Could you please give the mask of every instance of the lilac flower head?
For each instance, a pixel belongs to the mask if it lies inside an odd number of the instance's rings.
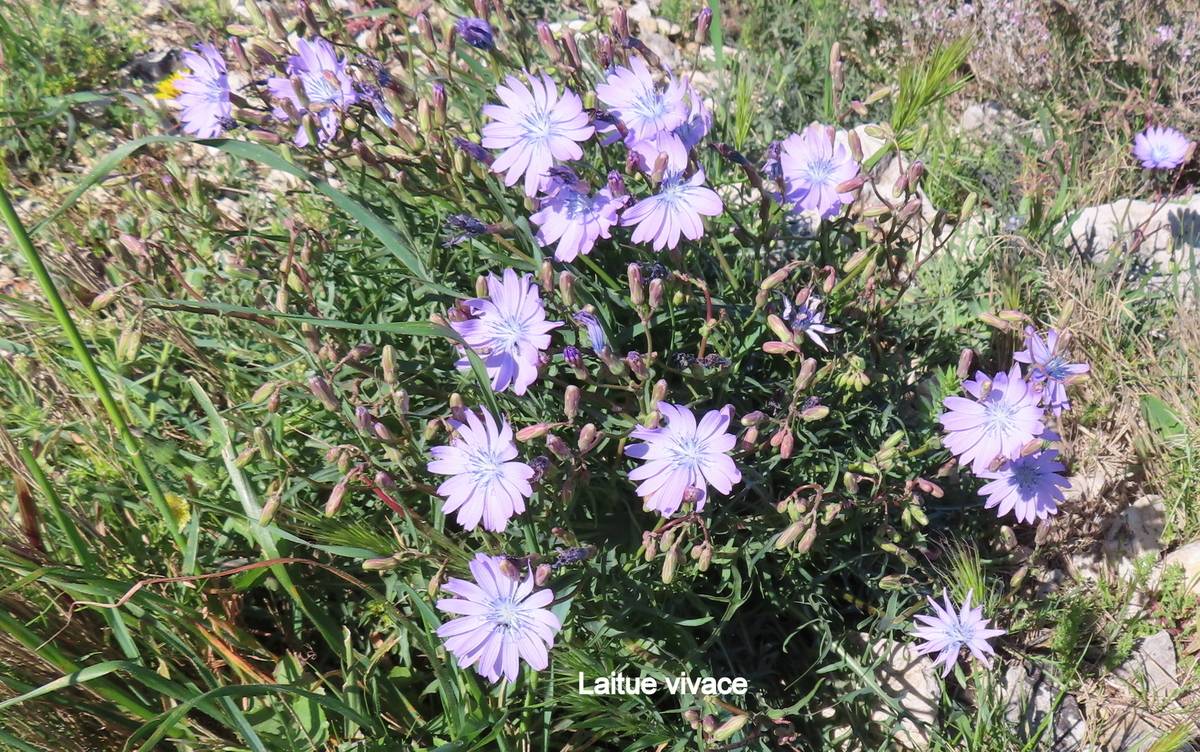
[[[471,46],[483,50],[490,51],[495,49],[494,31],[486,19],[475,17],[462,17],[455,22],[455,29],[458,35]]]
[[[529,76],[529,87],[513,76],[508,76],[505,83],[496,88],[503,105],[487,104],[482,112],[493,120],[482,128],[482,145],[486,148],[503,150],[492,165],[492,171],[505,174],[505,185],[511,186],[524,176],[524,189],[527,196],[535,195],[546,172],[556,161],[574,160],[583,157],[579,144],[592,136],[594,130],[578,96],[565,86],[560,98],[556,83],[548,76]]]
[[[474,667],[475,671],[495,683],[503,676],[510,683],[517,680],[521,659],[537,672],[548,667],[548,651],[561,627],[561,622],[548,608],[555,596],[550,589],[535,590],[533,573],[521,580],[509,578],[499,569],[504,558],[478,553],[469,565],[476,583],[452,577],[442,588],[456,597],[440,599],[436,605],[442,611],[460,616],[442,625],[437,631],[448,652],[453,654],[462,668]]]
[[[1134,140],[1133,153],[1145,169],[1174,169],[1182,165],[1186,159],[1191,143],[1179,130],[1161,126],[1151,126],[1136,136]]]
[[[927,599],[934,611],[933,615],[923,614],[914,617],[919,624],[914,630],[914,635],[924,641],[916,650],[918,655],[937,653],[934,663],[943,665],[942,677],[947,676],[957,661],[962,648],[967,648],[972,655],[986,666],[991,666],[989,657],[996,654],[988,641],[992,638],[1004,634],[1006,630],[987,628],[990,620],[982,618],[982,606],[971,609],[972,593],[969,592],[961,609],[956,613],[947,592],[943,591],[944,604],[940,605],[932,598]]]
[[[596,316],[591,312],[584,310],[580,310],[572,315],[576,323],[584,326],[588,334],[593,349],[599,356],[603,351],[608,349],[606,336],[604,330]]]
[[[825,312],[820,309],[822,301],[817,297],[810,295],[800,305],[793,305],[790,298],[784,295],[784,307],[781,317],[790,328],[797,332],[802,332],[812,341],[824,350],[828,351],[828,347],[820,335],[825,334],[834,334],[840,332],[841,328],[825,325]]]
[[[598,239],[611,237],[610,228],[618,222],[618,211],[629,199],[625,196],[614,197],[606,186],[592,195],[588,185],[567,168],[551,168],[547,173],[545,195],[540,201],[540,210],[529,217],[539,227],[536,237],[542,247],[556,243],[554,255],[559,262],[571,262],[581,254],[588,255]]]
[[[835,216],[843,206],[853,200],[853,193],[837,191],[837,186],[857,176],[860,168],[847,147],[831,138],[825,126],[814,123],[806,128],[802,134],[793,134],[781,143],[778,165],[784,189],[783,202],[792,205],[795,212],[814,210],[824,219]]]
[[[947,410],[938,419],[947,432],[942,442],[964,465],[970,463],[975,475],[982,475],[997,458],[1016,459],[1026,444],[1044,431],[1043,411],[1038,405],[1039,395],[1022,377],[1019,365],[1015,363],[1007,374],[1002,372],[991,378],[978,372],[975,380],[964,381],[963,386],[974,399],[955,396],[946,397],[943,403]]]
[[[1064,489],[1072,485],[1062,474],[1065,470],[1056,450],[1049,449],[1005,462],[995,471],[981,472],[980,477],[992,480],[980,488],[980,494],[987,497],[985,509],[997,508],[997,516],[1002,518],[1012,511],[1019,522],[1030,523],[1056,513],[1058,503],[1064,500]]]
[[[212,44],[204,43],[196,46],[196,51],[187,51],[182,54],[182,62],[188,72],[173,83],[178,93],[174,100],[181,109],[180,116],[183,132],[203,138],[217,138],[230,126],[232,109],[226,64],[222,56]]]
[[[686,496],[694,500],[696,511],[702,511],[707,497],[707,489],[711,484],[720,494],[730,494],[733,485],[741,481],[741,473],[729,455],[736,443],[736,436],[726,431],[731,419],[727,410],[711,410],[697,423],[694,413],[685,406],[659,402],[656,407],[667,423],[666,427],[650,428],[639,426],[632,431],[631,438],[645,442],[626,445],[624,454],[646,462],[628,474],[631,481],[640,482],[636,492],[643,498],[646,510],[659,512],[663,517],[670,517],[680,508]]]
[[[664,89],[657,85],[645,61],[639,55],[630,59],[630,68],[616,66],[609,71],[605,81],[596,86],[596,96],[625,127],[631,143],[644,140],[662,132],[669,132],[684,124],[689,118],[689,108],[684,98],[687,92],[685,83],[673,77],[669,78]]]
[[[466,411],[466,422],[450,421],[457,435],[449,445],[433,447],[430,451],[435,459],[427,465],[430,472],[450,476],[436,491],[445,501],[441,510],[446,514],[457,511],[457,522],[469,531],[475,529],[482,519],[484,529],[494,532],[503,532],[510,518],[525,511],[524,499],[533,494],[529,482],[535,471],[528,465],[515,459],[518,455],[510,424],[504,419],[498,424],[489,411],[482,409],[483,421],[472,411]]]
[[[319,140],[324,143],[332,139],[338,131],[339,114],[360,100],[360,93],[348,72],[346,58],[339,58],[333,45],[324,39],[317,38],[311,41],[299,38],[296,45],[299,54],[290,56],[286,67],[287,77],[273,77],[268,80],[268,88],[272,98],[290,100],[298,111],[312,111],[317,117]],[[293,141],[298,147],[308,146],[308,137],[304,128],[300,126]],[[291,77],[298,78],[308,102],[308,110],[304,109]],[[275,106],[274,116],[285,121],[288,115],[281,107]]]
[[[1042,403],[1053,410],[1056,415],[1060,415],[1062,411],[1070,409],[1070,402],[1065,389],[1070,378],[1090,372],[1090,365],[1083,363],[1069,363],[1066,355],[1061,352],[1063,341],[1056,330],[1050,329],[1044,338],[1032,327],[1026,327],[1026,349],[1013,353],[1014,360],[1031,365],[1029,376],[1031,383],[1040,391]]]
[[[657,194],[643,199],[623,213],[620,221],[623,226],[636,225],[631,237],[634,243],[651,242],[655,251],[677,247],[681,234],[692,241],[700,238],[704,231],[702,216],[717,216],[723,212],[723,204],[715,192],[704,186],[704,172],[699,170],[688,179],[680,173],[669,174],[662,181]]]
[[[550,345],[549,331],[560,326],[563,322],[547,321],[539,291],[530,274],[518,275],[513,269],[505,269],[502,278],[490,273],[487,278],[488,298],[477,298],[464,301],[475,317],[451,324],[471,349],[481,356],[491,379],[493,391],[500,392],[511,388],[514,394],[522,396],[538,376],[539,355]],[[464,371],[470,368],[469,360],[464,357],[455,364]]]
[[[480,145],[476,143],[461,137],[454,137],[453,144],[459,149],[476,161],[489,166],[493,163],[494,159],[490,153]]]

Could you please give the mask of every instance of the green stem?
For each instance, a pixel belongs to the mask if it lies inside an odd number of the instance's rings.
[[[0,213],[44,293],[59,323],[71,344],[75,354],[130,456],[135,469],[169,531],[178,549],[183,551],[185,543],[165,498],[142,455],[139,444],[131,432],[120,409],[81,336],[46,267],[32,243],[26,230],[16,213],[6,190],[0,185]]]

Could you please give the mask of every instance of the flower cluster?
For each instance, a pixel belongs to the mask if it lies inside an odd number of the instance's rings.
[[[944,444],[963,465],[969,465],[976,476],[991,480],[979,490],[988,499],[984,508],[996,508],[999,517],[1013,512],[1018,521],[1031,523],[1055,513],[1069,483],[1062,474],[1065,470],[1056,451],[1046,445],[1058,438],[1047,429],[1047,410],[1056,416],[1070,407],[1065,388],[1071,381],[1082,377],[1090,370],[1087,364],[1069,363],[1062,349],[1067,339],[1051,328],[1044,338],[1032,327],[1025,329],[1026,349],[1016,353],[1010,370],[990,376],[980,371],[962,384],[969,397],[947,396],[943,403],[946,410],[938,420],[946,430]],[[1030,364],[1028,375],[1022,375],[1021,363]]]

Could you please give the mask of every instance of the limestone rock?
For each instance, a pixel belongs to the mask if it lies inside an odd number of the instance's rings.
[[[1200,541],[1194,541],[1168,554],[1163,560],[1162,564],[1164,568],[1176,565],[1181,566],[1185,573],[1185,583],[1190,593],[1200,599]]]
[[[1150,201],[1123,199],[1107,204],[1085,208],[1076,214],[1069,228],[1069,240],[1076,250],[1102,263],[1115,254],[1122,259],[1127,251],[1135,251],[1145,270],[1156,281],[1165,284],[1176,271],[1190,268],[1192,255],[1200,245],[1200,195],[1187,201],[1162,205]]]
[[[902,718],[895,727],[893,741],[905,749],[925,749],[929,743],[928,729],[936,723],[941,686],[931,660],[925,656],[917,656],[915,645],[904,643],[876,645],[873,650],[885,660],[876,673],[880,686],[892,696],[912,717]],[[874,722],[887,725],[893,722],[893,715],[886,707],[882,707],[873,714]]]
[[[1067,694],[1055,708],[1062,690],[1037,668],[1017,664],[1009,667],[1004,677],[1002,689],[1006,721],[1013,726],[1022,739],[1031,739],[1047,716],[1052,716],[1046,732],[1042,737],[1041,747],[1059,752],[1073,752],[1084,749],[1083,745],[1087,735],[1087,727],[1077,701]]]

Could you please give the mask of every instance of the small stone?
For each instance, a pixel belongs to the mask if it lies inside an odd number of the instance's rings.
[[[1200,539],[1183,546],[1170,553],[1162,560],[1163,569],[1173,566],[1181,566],[1185,572],[1184,585],[1188,592],[1200,599]]]
[[[916,655],[916,645],[908,643],[874,645],[871,649],[885,661],[875,672],[881,687],[890,694],[911,717],[902,717],[894,728],[893,742],[906,749],[923,749],[928,747],[929,741],[928,729],[936,725],[941,686],[931,660],[927,657]],[[873,713],[872,721],[886,726],[894,721],[894,715],[885,707],[881,707]]]
[[[1113,673],[1127,683],[1135,696],[1161,697],[1178,689],[1176,652],[1170,635],[1167,631],[1162,630],[1144,639],[1135,652]]]
[[[1061,690],[1037,667],[1014,664],[1006,671],[1001,689],[1005,708],[1005,719],[1013,727],[1020,738],[1027,740],[1034,737],[1046,717],[1052,715],[1052,719],[1046,731],[1042,736],[1042,747],[1057,752],[1073,752],[1083,749],[1083,743],[1087,736],[1087,726],[1077,702],[1071,695],[1065,696],[1055,709]]]

